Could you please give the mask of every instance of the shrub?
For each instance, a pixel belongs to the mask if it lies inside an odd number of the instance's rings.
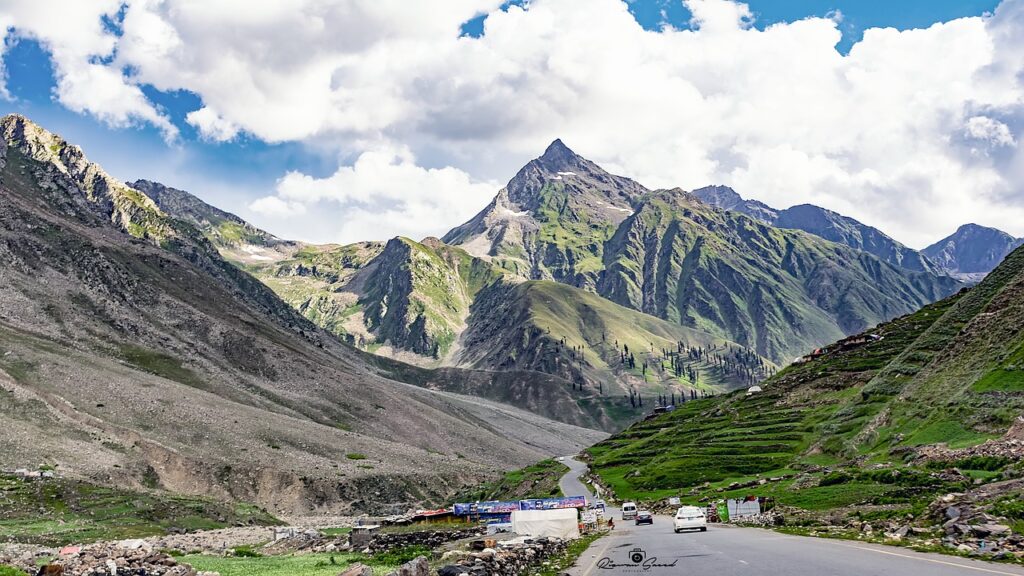
[[[262,555],[254,550],[253,550],[252,546],[246,545],[238,546],[231,550],[232,555],[236,557],[255,558],[262,557]]]
[[[851,475],[845,472],[832,472],[821,479],[818,486],[828,486],[848,483],[854,479]]]

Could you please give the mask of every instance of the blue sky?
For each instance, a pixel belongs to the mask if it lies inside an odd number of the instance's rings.
[[[55,97],[56,78],[50,53],[36,39],[37,33],[10,37],[3,57],[7,90],[12,99],[0,102],[0,111],[22,113],[84,148],[88,155],[120,179],[148,178],[193,191],[205,199],[250,218],[280,234],[293,235],[307,228],[281,224],[300,216],[297,212],[274,218],[252,212],[251,202],[274,193],[278,180],[291,171],[315,180],[328,178],[340,167],[351,165],[374,142],[405,150],[423,170],[453,166],[467,173],[478,188],[507,180],[516,166],[530,157],[521,140],[510,134],[500,150],[516,150],[510,154],[467,152],[444,138],[432,140],[393,126],[358,134],[350,130],[314,131],[317,135],[269,143],[245,129],[227,142],[201,137],[195,124],[187,121],[185,116],[207,104],[197,93],[183,89],[163,93],[144,81],[138,84],[146,98],[181,134],[169,143],[159,128],[136,119],[131,126],[112,127],[92,114],[72,111]],[[993,12],[999,3],[992,0],[907,0],[893,1],[871,0],[751,0],[748,4],[759,30],[777,23],[842,14],[838,27],[843,36],[836,49],[845,55],[867,28],[891,27],[900,30],[928,27],[935,23]],[[645,29],[656,31],[667,25],[677,29],[689,29],[692,14],[680,0],[635,0],[628,3],[628,10]],[[461,32],[468,37],[479,37],[483,30],[483,16],[464,22]],[[332,239],[329,221],[309,225],[312,240]],[[381,206],[370,197],[350,201],[364,212]],[[610,166],[628,171],[630,167],[609,157]],[[473,209],[481,208],[488,200],[482,197]],[[740,190],[747,195],[758,196],[758,192]],[[473,146],[486,146],[487,142],[477,141]],[[119,28],[107,22],[106,30]]]

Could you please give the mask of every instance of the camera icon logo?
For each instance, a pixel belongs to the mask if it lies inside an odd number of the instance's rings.
[[[645,551],[641,548],[637,547],[630,551],[629,556],[632,562],[639,564],[643,562],[646,557]]]

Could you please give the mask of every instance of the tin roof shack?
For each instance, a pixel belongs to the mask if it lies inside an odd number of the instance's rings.
[[[512,530],[517,534],[534,538],[549,537],[555,537],[563,539],[576,539],[580,537],[579,524],[579,516],[577,508],[565,508],[563,509],[531,510],[513,511],[511,515]]]

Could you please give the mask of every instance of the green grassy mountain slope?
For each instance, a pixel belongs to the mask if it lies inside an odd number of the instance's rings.
[[[823,510],[858,504],[862,513],[876,506],[917,514],[939,493],[965,491],[972,483],[1018,476],[1019,446],[1004,437],[1024,411],[1024,379],[1021,369],[1024,352],[1024,249],[1017,249],[979,285],[872,329],[866,343],[840,342],[825,348],[821,355],[789,367],[762,383],[763,392],[749,396],[738,393],[688,404],[678,411],[639,423],[588,450],[600,477],[622,497],[652,499],[681,494],[690,499],[761,493],[775,496],[781,504],[804,510]],[[758,479],[776,479],[760,485],[735,486]],[[938,473],[946,467],[957,467],[957,473]]]
[[[383,252],[374,261],[375,268],[366,279],[366,289],[359,301],[365,308],[364,315],[367,327],[375,334],[378,341],[386,342],[397,348],[437,359],[448,354],[465,325],[473,299],[479,290],[501,279],[503,274],[484,261],[472,257],[460,249],[448,246],[433,238],[419,243],[401,237],[389,241]]]
[[[266,244],[225,244],[217,239],[217,228],[207,224],[218,217],[215,209],[196,199],[164,204],[172,211],[182,206],[193,207],[193,213],[170,213],[199,227],[228,259],[263,282],[307,319],[367,352],[416,364],[419,368],[382,359],[364,358],[389,377],[429,389],[490,399],[569,424],[613,431],[637,419],[642,409],[610,394],[610,390],[634,388],[649,398],[655,393],[654,365],[648,382],[633,375],[642,369],[588,372],[584,375],[572,374],[593,384],[594,392],[577,390],[575,384],[541,362],[510,366],[499,365],[504,358],[477,358],[490,343],[477,341],[472,351],[462,350],[462,337],[470,325],[471,309],[479,292],[496,284],[512,285],[520,280],[486,261],[432,238],[419,242],[397,237],[387,243],[367,242],[343,246],[278,242],[269,251]],[[733,367],[716,367],[714,371],[699,370],[696,362],[692,386],[700,390],[718,391],[744,384],[750,376]],[[504,319],[491,317],[485,330],[505,330],[514,327]],[[630,310],[621,309],[636,320],[662,322]],[[611,387],[606,397],[596,393],[599,380]],[[664,341],[662,337],[641,338],[645,342]],[[681,327],[672,327],[669,332],[686,332]],[[600,320],[590,315],[588,322]],[[601,300],[588,293],[586,298]]]
[[[960,285],[950,278],[898,269],[871,255],[800,232],[770,227],[744,215],[716,209],[680,190],[654,191],[639,202],[636,212],[623,222],[604,250],[606,270],[598,286],[598,293],[616,302],[677,323],[715,334],[750,348],[781,364],[818,346],[946,296]]]
[[[630,179],[609,174],[594,163],[575,154],[557,139],[546,150],[542,156],[528,163],[498,194],[492,203],[470,221],[454,229],[443,237],[445,243],[461,247],[471,254],[488,261],[525,279],[551,279],[571,285],[593,289],[602,268],[603,244],[632,210],[632,203],[647,190]]]
[[[0,469],[54,465],[70,477],[133,488],[157,488],[177,493],[254,502],[287,513],[403,510],[418,502],[443,500],[463,485],[519,463],[526,464],[602,436],[596,432],[554,422],[513,408],[440,393],[394,381],[377,365],[303,318],[260,282],[223,259],[191,223],[165,215],[147,196],[114,180],[59,138],[17,115],[0,119],[0,346]],[[359,462],[345,455],[364,454]]]
[[[672,394],[689,397],[692,392],[715,393],[747,386],[771,373],[773,366],[751,352],[731,342],[623,307],[584,290],[550,281],[530,281],[525,283],[496,285],[482,292],[473,306],[468,328],[462,339],[459,360],[464,365],[504,370],[523,369],[554,374],[574,383],[578,394],[618,399],[625,409],[632,406],[624,396],[633,391],[648,397]]]

